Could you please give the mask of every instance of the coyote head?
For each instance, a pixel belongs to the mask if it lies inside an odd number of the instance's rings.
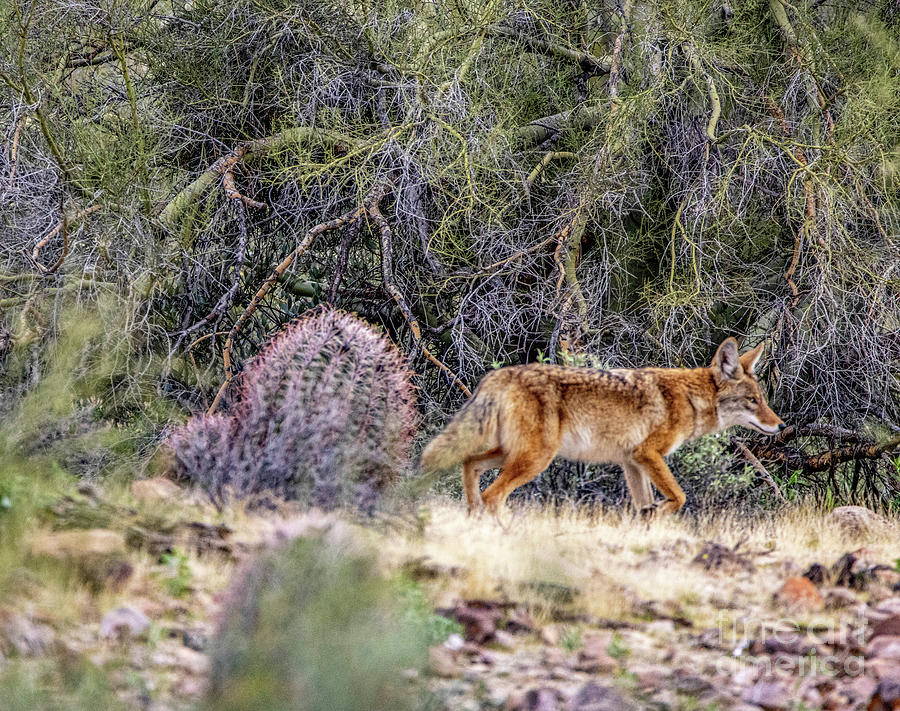
[[[734,338],[727,338],[718,348],[711,365],[711,369],[718,389],[718,413],[719,427],[723,429],[734,425],[738,425],[767,434],[774,434],[784,428],[785,424],[773,410],[768,407],[765,396],[755,375],[755,368],[763,349],[763,342],[747,353],[739,356],[737,343]]]

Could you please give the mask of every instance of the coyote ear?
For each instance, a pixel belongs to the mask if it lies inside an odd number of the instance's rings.
[[[718,348],[715,355],[711,366],[713,370],[719,377],[722,381],[735,379],[739,379],[741,374],[742,366],[738,356],[738,348],[736,340],[730,336],[722,342]]]
[[[764,342],[760,342],[755,348],[740,356],[739,360],[744,370],[750,374],[754,374],[756,366],[764,349]]]

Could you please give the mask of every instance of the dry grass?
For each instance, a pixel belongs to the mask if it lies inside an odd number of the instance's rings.
[[[469,518],[458,503],[438,499],[429,503],[424,534],[393,535],[380,546],[385,564],[394,568],[421,557],[440,570],[458,569],[456,574],[443,575],[431,590],[438,604],[447,604],[455,598],[505,597],[528,604],[539,616],[554,605],[553,593],[566,588],[575,590],[573,606],[578,612],[614,618],[633,611],[643,602],[654,601],[675,614],[703,617],[737,599],[750,606],[766,606],[783,577],[816,561],[830,566],[843,553],[865,546],[867,557],[882,563],[895,560],[900,524],[894,519],[881,530],[860,539],[850,539],[828,521],[825,512],[808,506],[789,507],[763,520],[748,523],[737,512],[693,519],[671,516],[647,522],[620,511],[523,507],[509,511],[505,528],[488,516]],[[752,559],[758,571],[708,571],[692,562],[706,540],[737,548]]]

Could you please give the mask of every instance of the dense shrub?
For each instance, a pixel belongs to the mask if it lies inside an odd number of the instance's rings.
[[[315,538],[303,538],[253,563],[233,584],[223,620],[211,645],[212,673],[206,708],[222,711],[248,711],[254,709],[302,711],[400,710],[413,708],[413,691],[403,675],[404,669],[420,667],[425,657],[428,629],[401,607],[395,587],[375,573],[371,556],[349,552],[345,546]]]
[[[414,395],[406,364],[397,349],[375,329],[346,312],[320,309],[294,323],[274,339],[246,369],[237,403],[228,415],[215,414],[193,419],[173,434],[171,442],[179,474],[203,486],[216,501],[229,493],[242,497],[271,493],[329,508],[347,501],[369,508],[383,489],[407,466],[415,422]]]

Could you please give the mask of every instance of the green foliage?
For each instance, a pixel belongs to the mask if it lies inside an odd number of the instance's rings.
[[[396,593],[400,605],[405,611],[403,619],[416,629],[422,630],[429,645],[435,645],[446,641],[451,634],[463,634],[463,627],[456,621],[435,613],[420,587],[415,581],[401,577],[396,583]]]
[[[620,661],[624,661],[630,654],[630,650],[624,641],[621,635],[617,632],[613,632],[611,639],[607,647],[607,653],[612,657]]]
[[[571,653],[581,648],[582,644],[582,630],[577,627],[566,627],[560,639],[560,646]]]
[[[117,700],[99,670],[84,660],[68,659],[55,663],[49,660],[40,660],[33,662],[16,661],[6,662],[0,672],[0,696],[7,711],[82,711],[87,708],[96,711],[125,711],[126,705]]]
[[[177,598],[182,597],[191,590],[191,585],[193,577],[188,558],[184,552],[176,549],[170,553],[166,553],[161,556],[160,561],[167,569],[162,579],[169,594]]]
[[[234,581],[224,620],[211,646],[212,670],[210,691],[204,707],[221,711],[352,711],[365,708],[373,711],[411,709],[424,691],[412,688],[402,675],[404,669],[422,667],[430,634],[420,615],[413,613],[401,602],[408,589],[398,597],[396,587],[377,575],[370,555],[352,551],[337,543],[314,539],[298,539],[282,550],[264,556]]]

